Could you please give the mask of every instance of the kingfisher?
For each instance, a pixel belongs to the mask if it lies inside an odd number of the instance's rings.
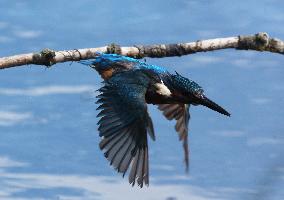
[[[155,134],[152,121],[147,110],[147,104],[153,104],[158,106],[158,108],[168,120],[176,120],[175,129],[183,143],[185,164],[187,170],[189,165],[188,130],[188,125],[190,117],[189,110],[190,105],[201,105],[227,116],[231,116],[229,112],[205,96],[203,88],[195,82],[183,76],[176,72],[172,74],[162,67],[149,64],[133,58],[116,54],[112,54],[96,53],[95,59],[89,60],[82,60],[80,63],[91,67],[97,71],[103,79],[103,86],[98,90],[100,94],[97,97],[98,110],[100,111],[97,117],[100,118],[98,122],[98,129],[101,140],[99,146],[106,158],[115,169],[124,176],[129,168],[129,183],[133,186],[137,183],[141,188],[145,185],[149,186],[149,171],[148,136],[155,141]]]

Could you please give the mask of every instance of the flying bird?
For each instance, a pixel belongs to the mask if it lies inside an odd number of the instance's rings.
[[[113,167],[124,176],[130,167],[129,184],[135,185],[136,181],[141,188],[144,184],[149,186],[149,173],[148,136],[155,141],[155,134],[152,121],[147,110],[147,104],[153,104],[158,106],[168,120],[176,119],[176,123],[175,128],[183,142],[185,157],[186,168],[188,169],[189,156],[188,149],[188,125],[190,116],[189,111],[190,105],[202,105],[227,116],[231,116],[228,112],[220,106],[205,96],[204,91],[197,83],[177,73],[173,74],[169,73],[165,68],[158,66],[145,63],[130,57],[113,54],[109,54],[97,53],[95,59],[80,61],[80,63],[90,66],[98,72],[104,80],[103,85],[99,90],[98,101],[95,103],[100,104],[96,110],[100,110],[99,115],[98,128],[99,134],[102,139],[99,145],[100,149],[104,151],[104,155]]]

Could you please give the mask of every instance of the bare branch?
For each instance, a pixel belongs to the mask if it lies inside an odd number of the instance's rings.
[[[119,45],[113,44],[107,46],[95,48],[79,49],[60,51],[54,51],[49,49],[45,49],[38,53],[32,53],[0,58],[0,69],[32,64],[38,65],[51,66],[57,63],[72,61],[77,61],[87,59],[91,59],[95,57],[97,52],[108,53],[114,53],[137,58],[150,57],[167,57],[187,55],[199,52],[203,52],[231,48],[239,50],[247,50],[266,51],[275,53],[284,54],[284,43],[282,40],[274,38],[270,38],[267,33],[256,33],[258,34],[243,36],[222,38],[203,40],[199,40],[195,42],[171,44],[147,45],[138,45],[130,47],[120,47]]]

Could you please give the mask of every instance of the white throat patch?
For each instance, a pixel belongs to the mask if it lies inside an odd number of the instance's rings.
[[[165,86],[163,82],[161,79],[161,83],[156,83],[155,86],[157,90],[156,91],[157,93],[163,96],[171,96],[172,93],[171,92],[166,85]]]

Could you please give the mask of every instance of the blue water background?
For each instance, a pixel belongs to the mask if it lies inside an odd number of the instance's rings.
[[[101,79],[95,71],[77,63],[64,63],[55,65],[48,69],[38,66],[24,66],[0,71],[0,199],[168,199],[212,200],[217,199],[284,199],[284,80],[283,55],[263,52],[239,51],[230,49],[179,57],[156,59],[147,58],[148,63],[164,66],[171,72],[175,71],[198,82],[205,90],[207,95],[232,113],[230,119],[203,107],[191,107],[190,134],[191,161],[189,176],[184,173],[183,154],[182,147],[174,130],[174,123],[166,120],[154,105],[149,107],[154,122],[157,140],[149,142],[150,156],[150,186],[142,189],[134,188],[111,168],[98,147],[99,139],[96,122],[95,90],[101,86]],[[133,1],[84,0],[76,1],[0,0],[0,57],[23,53],[40,51],[43,47],[57,50],[105,46],[113,42],[122,45],[172,43],[187,42],[203,39],[251,34],[263,31],[268,32],[270,36],[284,39],[284,2],[280,0],[246,1],[205,0]]]

